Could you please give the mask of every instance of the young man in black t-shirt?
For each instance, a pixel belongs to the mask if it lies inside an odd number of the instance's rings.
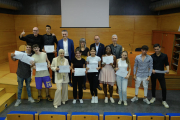
[[[21,102],[21,96],[23,85],[24,79],[26,83],[26,87],[28,95],[28,101],[32,102],[31,103],[35,102],[33,98],[31,96],[31,90],[30,86],[31,80],[31,67],[30,65],[23,62],[19,60],[18,64],[18,68],[16,74],[17,74],[18,90],[18,98],[14,106],[19,106],[19,105]],[[28,56],[32,56],[31,49],[31,44],[27,43],[26,47],[26,51],[22,51],[22,52],[27,53]],[[14,61],[18,60],[14,58],[12,58],[16,55],[13,53],[11,53],[11,59]]]

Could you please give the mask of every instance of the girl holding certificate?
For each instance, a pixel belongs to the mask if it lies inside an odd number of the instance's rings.
[[[103,88],[105,96],[105,101],[103,102],[108,103],[107,90],[107,83],[109,87],[110,99],[111,103],[114,103],[114,99],[112,98],[113,92],[113,88],[115,81],[116,78],[115,77],[114,67],[116,66],[116,58],[113,54],[112,56],[112,51],[110,46],[106,46],[105,51],[106,54],[102,56],[102,67],[103,67],[100,73],[99,77],[100,83],[103,83]]]
[[[85,74],[85,69],[84,72],[84,76],[80,75],[82,72],[80,72],[84,70],[78,70],[78,72],[74,69],[78,68],[77,69],[81,68],[85,68],[85,61],[82,57],[81,59],[81,54],[80,49],[77,48],[75,51],[75,58],[72,60],[71,65],[72,71],[73,75],[72,73],[73,90],[73,98],[74,96],[73,104],[77,103],[76,102],[77,96],[77,86],[78,84],[79,96],[78,94],[80,103],[83,103],[82,97],[83,95],[83,88],[82,90],[83,86],[83,82]]]
[[[123,100],[125,106],[126,104],[127,106],[127,89],[128,79],[130,75],[131,69],[130,62],[128,58],[128,53],[127,51],[123,51],[122,54],[122,58],[118,59],[117,60],[116,68],[114,69],[118,72],[116,72],[117,76],[116,77],[118,87],[119,99],[118,105],[119,104],[121,104]],[[127,69],[127,68],[129,68],[128,72]]]
[[[59,73],[59,70],[62,69],[58,66],[69,66],[68,60],[64,57],[64,50],[62,49],[60,49],[58,54],[59,56],[53,59],[51,66],[51,68],[55,73],[55,81],[57,88],[56,92],[55,93],[54,102],[53,104],[55,108],[59,108],[57,107],[61,105],[61,100],[64,105],[65,103],[68,99],[68,87],[69,77],[68,73]],[[62,89],[62,96],[61,93],[61,87]]]
[[[91,55],[92,56],[88,56],[86,62],[87,60],[87,67],[86,69],[88,73],[87,74],[88,79],[90,84],[90,89],[92,97],[91,103],[98,103],[97,89],[99,85],[98,76],[98,71],[101,67],[101,58],[97,56],[96,55],[96,51],[95,47],[92,47],[90,51]]]

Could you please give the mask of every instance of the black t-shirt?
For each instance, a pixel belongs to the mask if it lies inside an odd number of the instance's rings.
[[[85,59],[81,58],[81,60],[78,60],[75,58],[70,62],[73,63],[73,67],[76,68],[83,68],[83,64],[85,64]]]
[[[80,50],[81,54],[82,53],[81,55],[87,56],[88,51],[89,53],[89,48],[87,46],[84,51],[82,51]],[[76,49],[79,48],[78,46]]]
[[[56,36],[52,36],[52,34],[50,35],[44,34],[46,35],[43,35],[44,46],[45,45],[54,45],[54,42],[57,46],[58,41],[57,43],[57,39]]]

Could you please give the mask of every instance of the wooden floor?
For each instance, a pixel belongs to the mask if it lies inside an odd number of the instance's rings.
[[[16,93],[16,98],[17,96],[17,85],[18,87],[17,79],[17,75],[14,73],[10,73],[9,68],[9,64],[7,63],[5,63],[0,65],[0,88],[5,88],[7,93]],[[32,78],[31,87],[31,91],[33,98],[37,98],[38,94],[37,93],[36,85],[35,84],[34,75]],[[91,99],[91,97],[89,87],[89,83],[87,83],[86,87],[88,88],[85,90],[83,90],[83,98],[86,99]],[[133,88],[128,87],[127,92],[127,96],[128,98],[132,98],[135,94],[135,89]],[[27,99],[28,96],[27,95],[25,84],[24,82],[24,86],[22,92],[22,99]],[[54,98],[54,94],[56,89],[56,85],[54,84],[53,84],[51,89],[50,87],[50,94],[52,98]],[[68,89],[68,93],[69,99],[73,99],[73,88],[69,86]],[[103,91],[98,91],[98,95],[99,99],[104,99],[104,95]],[[139,92],[138,97],[143,99],[144,93],[143,89],[140,89]],[[119,98],[119,96],[116,92],[116,86],[114,86],[114,90],[113,95],[114,98]],[[46,97],[45,92],[45,88],[44,90],[43,88],[42,93],[43,98],[45,98]],[[44,89],[44,86],[43,87]]]

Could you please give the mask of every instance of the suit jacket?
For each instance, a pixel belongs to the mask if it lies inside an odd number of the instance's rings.
[[[74,45],[73,40],[72,40],[68,38],[68,49],[69,57],[70,61],[73,59],[75,54],[74,53]],[[58,41],[57,48],[57,56],[58,54],[59,49],[64,49],[63,43],[63,39],[62,39]]]
[[[121,58],[122,50],[122,46],[118,44],[117,43],[116,53],[112,55],[115,55],[116,56],[116,60],[117,59]],[[114,45],[112,44],[109,45],[111,48],[113,54],[114,49]]]
[[[105,48],[104,45],[105,44],[99,43],[99,46],[97,56],[99,56],[101,59],[102,55],[104,55]],[[96,47],[94,42],[93,44],[90,45],[90,49],[93,47],[97,48]],[[97,51],[97,50],[96,49],[96,51]]]

